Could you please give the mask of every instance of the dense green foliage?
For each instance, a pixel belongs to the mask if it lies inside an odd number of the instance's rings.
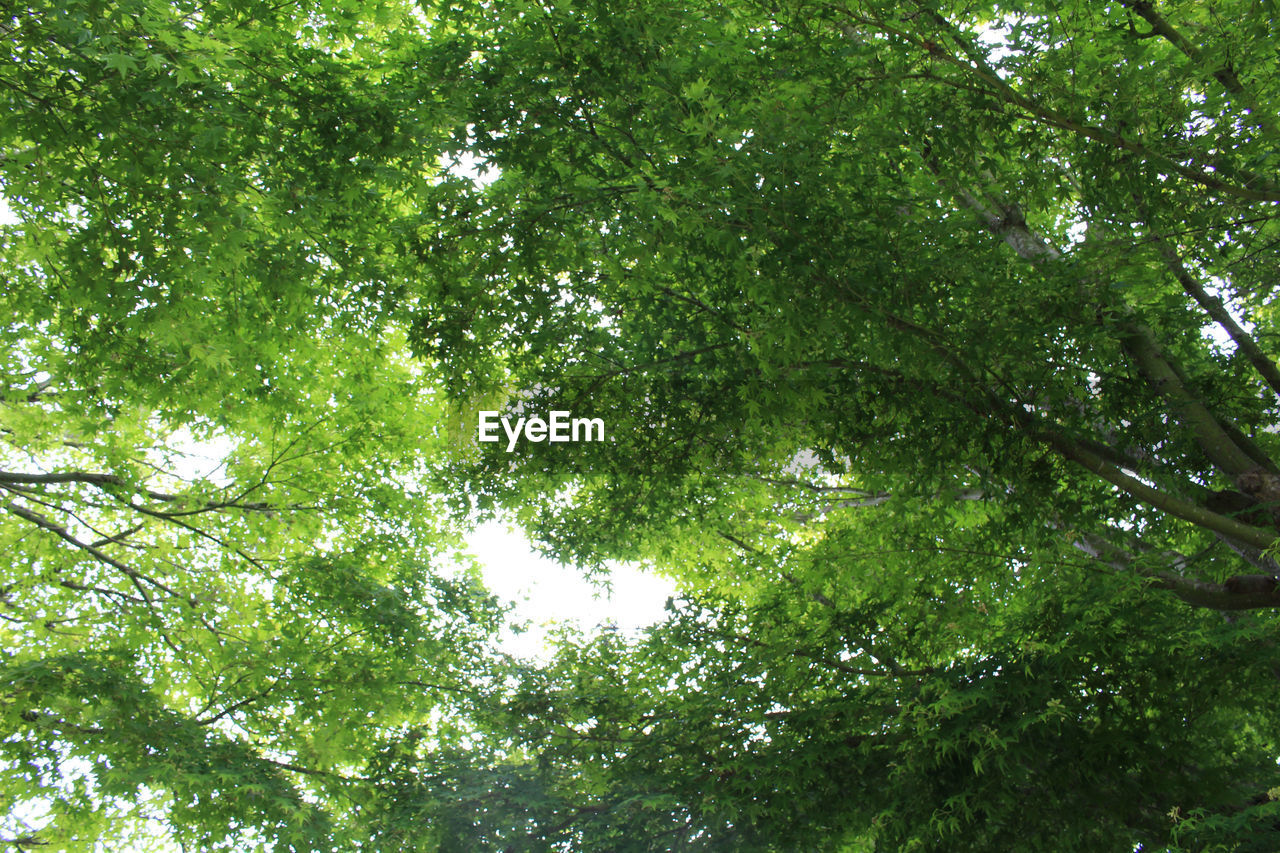
[[[24,5],[0,18],[0,191],[17,221],[0,234],[6,312],[0,472],[5,504],[2,787],[12,843],[72,849],[166,835],[192,849],[691,850],[1273,850],[1280,846],[1277,539],[1280,535],[1280,316],[1276,309],[1280,141],[1279,32],[1266,3],[701,2],[207,4],[81,1]],[[687,596],[647,636],[566,636],[549,665],[518,664],[493,651],[502,611],[452,559],[461,520],[501,508],[515,513],[552,552],[589,570],[615,558],[642,561],[679,579]],[[479,408],[602,417],[606,443],[478,445],[473,431]]]
[[[393,50],[389,34],[373,58],[338,52],[364,26],[332,9],[115,2],[34,6],[4,20],[3,195],[17,221],[4,231],[4,361],[0,479],[5,495],[3,599],[4,838],[66,849],[112,848],[167,834],[193,848],[349,849],[367,838],[384,807],[375,784],[378,756],[411,735],[450,744],[462,737],[466,708],[496,674],[488,647],[501,613],[468,572],[447,567],[457,535],[422,482],[423,461],[446,451],[448,438],[437,426],[444,405],[411,359],[390,308],[399,273],[391,228],[415,172],[434,162],[413,117],[379,101],[381,90],[411,99],[400,69],[373,85]]]

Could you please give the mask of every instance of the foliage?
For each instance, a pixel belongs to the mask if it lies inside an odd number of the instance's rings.
[[[466,151],[500,177],[454,202],[468,220],[428,243],[429,293],[411,335],[418,353],[448,360],[456,394],[508,391],[512,411],[564,409],[605,419],[608,444],[496,446],[452,469],[472,499],[515,508],[560,556],[591,566],[610,558],[644,559],[681,577],[698,599],[746,621],[740,658],[700,638],[665,635],[691,670],[732,672],[700,692],[670,672],[653,687],[601,649],[558,674],[572,732],[596,725],[611,746],[567,745],[565,790],[591,791],[574,819],[544,818],[574,848],[634,839],[638,848],[826,849],[870,837],[883,849],[1141,849],[1271,848],[1276,718],[1251,684],[1270,684],[1277,524],[1275,225],[1277,147],[1274,17],[1247,3],[982,4],[906,3],[663,4],[543,4],[497,20],[482,6],[450,6],[471,71],[453,90],[472,122]],[[772,702],[777,712],[825,721],[808,741],[766,728],[750,789],[725,793],[710,773]],[[761,676],[774,623],[821,636],[853,621],[864,642],[820,654],[807,641],[782,642],[772,680]],[[666,689],[679,728],[618,741],[617,728],[648,714]],[[619,711],[593,712],[575,668],[629,696]],[[825,667],[829,694],[794,696],[809,665]],[[826,717],[831,696],[856,702],[852,717]],[[807,745],[840,766],[805,767]],[[836,662],[887,683],[870,689]],[[1229,686],[1221,667],[1257,673]],[[840,747],[835,731],[877,744]],[[544,758],[547,734],[528,735]]]
[[[449,452],[439,396],[405,352],[404,325],[391,314],[404,275],[394,246],[410,193],[431,184],[428,122],[394,46],[414,31],[408,12],[336,5],[138,3],[32,4],[4,18],[3,194],[15,221],[3,227],[4,374],[0,394],[0,487],[4,494],[3,653],[3,836],[19,848],[101,849],[100,844],[151,846],[161,836],[197,849],[346,850],[369,841],[364,815],[380,808],[370,760],[409,734],[444,747],[464,736],[467,715],[501,667],[490,648],[502,611],[454,557],[458,532],[422,483],[422,459]]]
[[[563,798],[542,815],[543,838],[583,850],[668,850],[672,849],[1109,850],[1159,849],[1174,816],[1229,813],[1235,822],[1232,839],[1252,838],[1252,850],[1275,846],[1275,805],[1261,801],[1237,811],[1276,775],[1263,744],[1275,742],[1275,720],[1263,697],[1241,701],[1257,681],[1274,679],[1275,653],[1259,656],[1258,647],[1275,641],[1226,629],[1220,620],[1202,617],[1172,655],[1165,634],[1187,619],[1179,605],[1151,595],[1121,622],[1107,602],[1075,599],[1068,593],[1006,626],[1002,644],[978,651],[957,646],[928,666],[901,637],[911,629],[882,624],[894,602],[877,601],[855,611],[786,599],[755,607],[681,608],[642,644],[628,650],[610,636],[570,647],[544,680],[528,684],[508,707],[517,729],[540,748],[539,771]],[[1212,838],[1183,819],[1184,840]],[[1269,732],[1248,728],[1269,719]],[[1205,654],[1221,665],[1202,666]]]
[[[1161,850],[1274,849],[1276,820],[1276,540],[1280,524],[1276,283],[1276,16],[1245,0],[1214,3],[684,2],[208,4],[82,1],[6,12],[0,171],[17,224],[5,228],[3,471],[7,518],[6,793],[19,803],[52,802],[41,840],[86,848],[116,820],[160,818],[183,843],[297,849]],[[680,579],[689,595],[644,639],[566,637],[552,664],[512,666],[486,652],[501,615],[471,580],[439,570],[464,512],[511,509],[559,556],[592,569],[611,559],[641,560]],[[476,409],[601,416],[608,442],[472,445]],[[202,470],[188,459],[203,446],[219,458]]]

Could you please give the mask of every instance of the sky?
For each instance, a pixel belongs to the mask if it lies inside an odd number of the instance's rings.
[[[494,594],[515,604],[512,621],[529,621],[529,629],[522,633],[508,632],[502,639],[502,649],[512,654],[546,661],[551,657],[546,639],[557,624],[571,622],[587,629],[610,623],[622,632],[633,632],[662,619],[667,598],[675,594],[675,584],[669,580],[627,564],[611,564],[608,590],[585,579],[579,572],[535,552],[522,531],[495,520],[479,525],[468,538],[469,549],[481,564],[485,583]]]

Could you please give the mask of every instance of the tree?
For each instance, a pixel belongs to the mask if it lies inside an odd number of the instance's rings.
[[[405,350],[404,325],[392,315],[403,272],[393,244],[410,193],[430,188],[435,155],[420,146],[430,125],[395,51],[415,28],[408,9],[388,4],[379,23],[342,4],[200,3],[34,3],[5,13],[0,165],[10,221],[3,229],[4,374],[0,394],[0,537],[7,557],[0,586],[5,651],[0,660],[4,820],[0,834],[14,848],[100,849],[100,844],[148,847],[164,836],[191,849],[346,850],[392,832],[375,778],[386,751],[447,747],[466,736],[469,714],[501,667],[489,648],[503,613],[468,570],[449,567],[459,532],[421,482],[422,459],[449,452],[449,435],[437,429],[443,403]],[[429,846],[438,809],[419,806],[413,844]],[[380,39],[376,54],[359,47],[370,34]],[[382,849],[412,849],[393,837]]]
[[[473,204],[475,228],[444,235],[428,265],[442,288],[454,288],[467,267],[470,290],[428,303],[415,338],[423,352],[450,351],[461,327],[481,342],[476,357],[503,364],[534,407],[573,404],[610,415],[615,445],[583,449],[561,477],[587,481],[582,507],[598,494],[621,524],[653,507],[633,500],[632,480],[590,474],[668,461],[659,490],[684,489],[707,467],[749,482],[781,478],[800,453],[862,495],[946,497],[982,489],[985,512],[1022,512],[1021,540],[1057,542],[1110,568],[1136,572],[1200,607],[1271,607],[1272,542],[1274,365],[1262,344],[1272,335],[1262,291],[1277,191],[1257,165],[1269,157],[1268,84],[1221,69],[1147,5],[1077,18],[988,11],[897,13],[871,5],[689,11],[549,9],[473,38],[476,126],[471,152],[503,173]],[[1267,23],[1258,23],[1229,44],[1234,68],[1264,49]],[[523,473],[561,458],[557,447],[516,457]],[[1128,25],[1134,14],[1154,20],[1149,39]],[[762,485],[785,496],[817,482]],[[1136,93],[1153,89],[1173,94],[1145,102]],[[1081,77],[1065,92],[1053,81]]]
[[[1275,776],[1273,753],[1254,725],[1275,716],[1255,684],[1273,681],[1274,658],[1257,659],[1258,637],[1205,618],[1188,630],[1185,610],[1158,595],[1118,617],[1112,600],[1078,599],[1062,590],[1038,612],[1004,615],[997,638],[978,649],[950,648],[950,661],[930,667],[907,655],[913,638],[944,632],[892,623],[894,602],[839,608],[782,596],[747,610],[730,602],[677,609],[670,621],[633,649],[608,636],[571,646],[542,681],[529,681],[509,706],[514,730],[540,749],[537,778],[556,795],[534,811],[533,849],[616,850],[997,850],[1272,849],[1276,841],[1276,809],[1266,793]],[[1186,635],[1172,655],[1167,634]]]
[[[495,19],[487,8],[455,3],[436,67],[470,117],[466,152],[500,177],[452,202],[466,221],[424,242],[429,288],[411,337],[419,353],[451,367],[456,396],[508,393],[513,413],[562,409],[604,418],[610,443],[486,448],[481,461],[454,469],[469,496],[515,508],[566,560],[645,559],[680,576],[703,604],[748,613],[730,672],[774,662],[763,698],[732,692],[738,673],[699,693],[668,670],[613,718],[579,696],[568,662],[559,688],[574,711],[561,731],[573,768],[564,786],[596,792],[541,825],[572,846],[638,837],[637,849],[669,849],[657,825],[695,846],[830,847],[871,835],[889,849],[1004,849],[1017,836],[1059,849],[1158,849],[1169,844],[1273,847],[1276,718],[1255,698],[1275,664],[1277,514],[1275,317],[1276,85],[1268,71],[1277,39],[1272,18],[1249,4],[1120,3],[1098,6],[917,3],[545,4]],[[827,807],[846,810],[799,841],[767,789],[792,775],[821,797],[806,750],[782,751],[785,732],[766,729],[751,787],[736,792],[690,758],[725,748],[717,725],[762,723],[760,705],[784,719],[819,719],[863,742],[819,748],[858,769]],[[793,598],[786,615],[815,636],[766,652],[778,599]],[[877,806],[861,809],[851,791],[876,765],[896,767]],[[652,715],[680,720],[661,740],[616,731]],[[829,694],[804,694],[796,660],[828,668]],[[685,658],[711,668],[727,649],[689,638]],[[614,664],[602,652],[587,668],[603,681]],[[1258,673],[1226,688],[1224,666]],[[851,702],[855,723],[826,707]],[[679,690],[667,710],[658,692]]]
[[[442,4],[199,5],[134,2],[28,5],[5,20],[3,194],[20,222],[4,231],[8,362],[4,432],[13,653],[5,662],[9,796],[52,801],[60,813],[31,840],[86,847],[107,816],[161,817],[183,842],[288,848],[615,849],[1273,849],[1276,820],[1277,535],[1275,240],[1275,24],[1248,3],[983,4],[867,2]],[[641,559],[681,578],[689,597],[643,642],[568,637],[552,666],[511,668],[481,653],[499,617],[481,591],[422,565],[448,547],[453,510],[511,508],[565,560]],[[609,442],[472,446],[477,409],[601,416]],[[184,484],[190,437],[237,448],[218,471]],[[118,800],[141,794],[158,804],[130,813]],[[443,160],[488,170],[475,181]]]

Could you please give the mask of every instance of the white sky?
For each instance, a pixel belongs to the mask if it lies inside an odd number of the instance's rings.
[[[491,591],[502,599],[515,602],[513,621],[529,621],[529,630],[519,634],[509,632],[502,639],[502,650],[523,657],[545,660],[551,656],[546,640],[557,624],[574,623],[586,629],[609,624],[624,632],[634,632],[663,618],[666,599],[676,593],[673,581],[625,564],[610,564],[609,589],[594,585],[574,569],[535,553],[521,530],[496,521],[480,525],[468,538],[469,549],[481,564],[485,582]]]

